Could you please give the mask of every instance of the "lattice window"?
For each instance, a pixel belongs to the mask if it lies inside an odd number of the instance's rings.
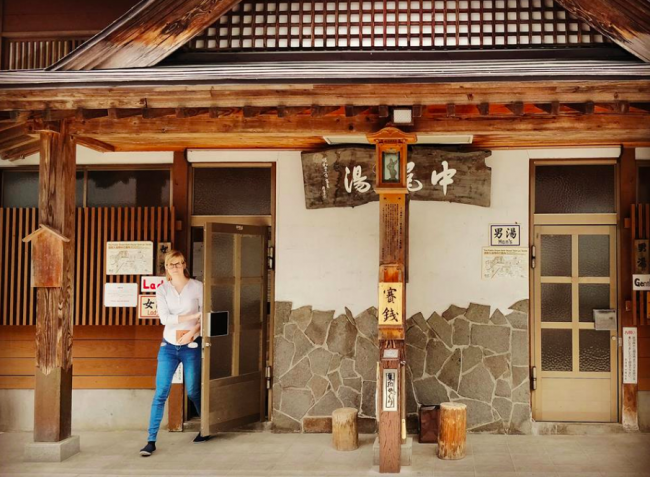
[[[384,0],[368,1],[268,0],[244,0],[230,12],[188,44],[188,51],[224,51],[359,50],[428,50],[526,48],[557,46],[593,46],[607,42],[602,35],[555,4],[553,0],[397,1]]]
[[[3,68],[7,70],[41,69],[47,68],[71,52],[83,43],[87,39],[75,38],[67,39],[14,39],[8,40]]]

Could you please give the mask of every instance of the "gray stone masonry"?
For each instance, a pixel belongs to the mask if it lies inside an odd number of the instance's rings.
[[[455,401],[465,403],[468,408],[468,431],[528,435],[532,429],[528,359],[528,300],[520,300],[504,313],[497,309],[492,312],[490,306],[472,303],[466,308],[453,305],[440,314],[434,312],[427,320],[420,312],[407,320],[407,377],[406,388],[408,423],[417,423],[418,405]],[[325,420],[340,406],[359,408],[359,417],[367,423],[375,420],[376,368],[379,354],[377,336],[377,310],[372,306],[355,317],[347,308],[345,314],[335,317],[334,312],[313,310],[310,306],[293,309],[289,302],[277,302],[276,306],[273,420],[275,432],[314,432],[329,428]]]

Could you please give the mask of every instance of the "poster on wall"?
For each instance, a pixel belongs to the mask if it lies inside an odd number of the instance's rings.
[[[153,242],[149,241],[135,241],[131,242],[107,242],[106,247],[106,275],[153,275]]]
[[[490,225],[490,246],[520,246],[520,225],[514,224],[507,225],[499,224]]]
[[[154,295],[139,295],[138,300],[138,319],[150,319],[159,318],[157,311],[157,297]]]
[[[527,278],[528,270],[528,248],[524,247],[484,247],[482,250],[482,279],[487,280],[498,279],[502,278],[507,279],[523,279]]]
[[[379,310],[378,314],[379,326],[400,326],[402,323],[403,296],[402,291],[403,287],[402,283],[393,283],[381,282],[379,285]]]
[[[135,283],[106,283],[104,289],[104,307],[136,307],[138,303],[138,285]]]
[[[384,390],[383,395],[383,411],[397,411],[398,405],[398,388],[397,371],[394,369],[383,369],[383,376]]]
[[[636,384],[638,379],[637,372],[637,328],[633,327],[623,327],[623,384]]]
[[[160,242],[157,244],[156,257],[156,274],[161,275],[165,275],[165,256],[172,248],[171,242]]]

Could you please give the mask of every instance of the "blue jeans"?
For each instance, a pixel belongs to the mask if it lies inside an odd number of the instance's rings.
[[[195,348],[189,348],[188,345],[179,346],[171,344],[163,340],[158,355],[158,362],[156,378],[156,389],[151,409],[148,441],[156,441],[157,436],[164,411],[164,407],[171,389],[173,376],[179,364],[183,363],[184,378],[185,386],[188,396],[200,415],[201,409],[201,336],[194,341],[199,345]]]

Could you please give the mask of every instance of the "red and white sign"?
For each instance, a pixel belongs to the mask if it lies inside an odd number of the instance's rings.
[[[623,384],[634,384],[638,383],[637,361],[638,362],[637,328],[633,327],[623,327],[623,357],[624,361],[623,366]]]
[[[157,299],[155,295],[139,295],[138,300],[138,319],[145,319],[158,318],[157,307]]]
[[[166,277],[154,276],[141,276],[141,293],[154,293],[158,287],[162,285],[166,281]]]

